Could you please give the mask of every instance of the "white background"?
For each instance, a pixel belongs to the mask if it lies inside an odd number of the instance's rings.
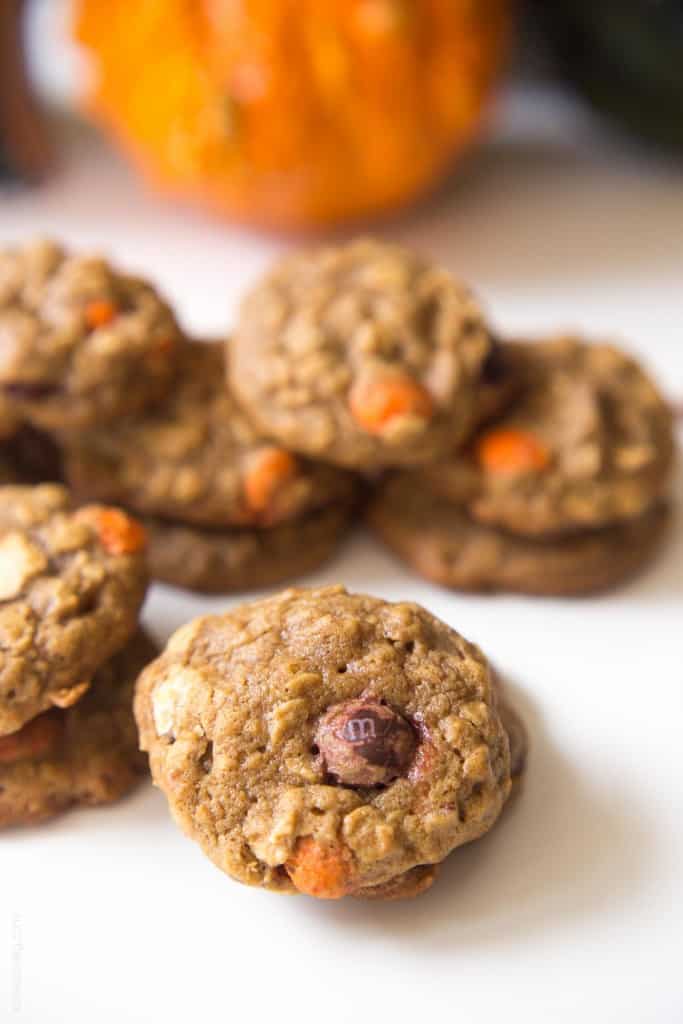
[[[530,728],[532,747],[527,782],[521,798],[489,837],[453,855],[431,893],[407,904],[321,903],[248,890],[222,876],[171,823],[162,796],[149,785],[113,808],[74,812],[41,827],[5,832],[0,839],[0,1019],[35,1022],[220,1021],[339,1022],[440,1020],[497,1023],[679,1024],[683,1019],[683,772],[683,525],[679,516],[664,555],[640,581],[607,597],[578,601],[462,597],[419,582],[360,532],[313,582],[337,581],[390,598],[415,598],[479,643],[509,678],[512,693]],[[475,284],[499,326],[516,332],[568,326],[617,337],[645,358],[673,398],[683,399],[683,170],[597,135],[592,124],[561,97],[518,91],[503,103],[495,136],[466,166],[448,194],[385,232],[442,260]],[[174,208],[146,192],[119,160],[81,127],[66,123],[60,172],[41,190],[0,197],[1,241],[43,233],[102,250],[152,277],[173,297],[188,328],[203,332],[229,329],[241,289],[284,247]],[[148,601],[144,617],[160,639],[198,612],[229,607],[230,599],[201,600],[158,586]]]

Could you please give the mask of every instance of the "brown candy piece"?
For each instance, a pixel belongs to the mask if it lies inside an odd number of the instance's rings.
[[[362,698],[335,705],[328,710],[319,723],[315,739],[327,772],[340,784],[369,787],[387,784],[406,772],[414,757],[416,746],[416,738],[413,728],[404,718],[385,704],[372,698]]]

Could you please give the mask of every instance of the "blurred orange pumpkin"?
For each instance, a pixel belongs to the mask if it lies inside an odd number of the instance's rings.
[[[438,180],[477,130],[485,101],[503,61],[511,0],[76,0],[76,33],[93,59],[92,110],[110,126],[157,185],[199,201],[232,218],[270,226],[294,228],[319,227],[366,216],[405,204]]]

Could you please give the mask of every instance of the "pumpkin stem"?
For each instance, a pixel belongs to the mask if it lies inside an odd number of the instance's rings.
[[[31,181],[39,179],[46,173],[51,161],[51,150],[37,104],[32,94],[28,78],[23,41],[23,26],[26,0],[3,0],[0,4],[0,179],[5,176],[19,176]]]

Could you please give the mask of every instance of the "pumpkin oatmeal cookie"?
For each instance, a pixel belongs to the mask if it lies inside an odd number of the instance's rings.
[[[621,524],[555,537],[523,537],[474,521],[465,508],[417,486],[414,473],[398,474],[382,486],[367,509],[368,521],[378,536],[403,560],[422,576],[444,586],[463,591],[507,591],[534,595],[569,596],[598,592],[624,583],[648,564],[656,551],[669,523],[669,509],[660,502],[637,518]]]
[[[0,738],[0,827],[30,823],[50,817],[74,805],[94,805],[112,802],[130,790],[146,774],[146,758],[140,753],[132,706],[134,686],[139,673],[158,653],[157,647],[143,631],[139,630],[123,649],[97,670],[90,690],[77,704],[66,710],[53,709],[31,720],[18,732]]]
[[[293,590],[190,623],[174,634],[163,654],[144,671],[137,686],[135,709],[143,749],[148,750],[153,778],[166,795],[175,819],[220,868],[241,882],[283,892],[301,892],[329,900],[351,894],[412,895],[429,885],[434,866],[454,849],[483,835],[495,822],[511,790],[509,741],[497,710],[497,690],[485,658],[477,648],[413,602],[393,604],[371,597],[350,594],[340,586],[313,590]]]
[[[610,345],[585,343],[573,338],[560,338],[544,342],[509,345],[523,379],[522,392],[504,416],[478,433],[470,450],[424,469],[424,484],[464,507],[475,520],[529,536],[558,534],[637,519],[661,498],[669,485],[674,451],[672,412],[655,386],[636,361]]]
[[[54,243],[44,241],[0,251],[0,397],[20,417],[47,431],[70,433],[135,411],[164,395],[174,373],[180,333],[172,312],[146,281],[120,273],[99,257],[72,255]]]
[[[64,467],[66,479],[80,500],[95,500],[122,504],[138,513],[201,526],[272,526],[338,501],[346,501],[356,486],[354,477],[346,471],[298,458],[254,430],[225,385],[223,343],[186,342],[180,352],[178,382],[166,400],[147,412],[106,427],[83,433],[65,446]]]
[[[81,697],[90,686],[95,671],[124,644],[134,630],[147,583],[144,530],[120,510],[92,505],[73,511],[67,491],[56,484],[32,487],[8,486],[0,488],[0,649],[0,736],[20,729],[29,719],[54,706],[67,708]]]
[[[398,246],[363,239],[343,246],[298,254],[285,259],[249,294],[243,304],[235,337],[228,349],[231,387],[259,428],[293,451],[359,470],[374,470],[385,466],[422,464],[448,452],[468,434],[477,417],[476,384],[492,343],[479,306],[469,291],[450,275]]]

